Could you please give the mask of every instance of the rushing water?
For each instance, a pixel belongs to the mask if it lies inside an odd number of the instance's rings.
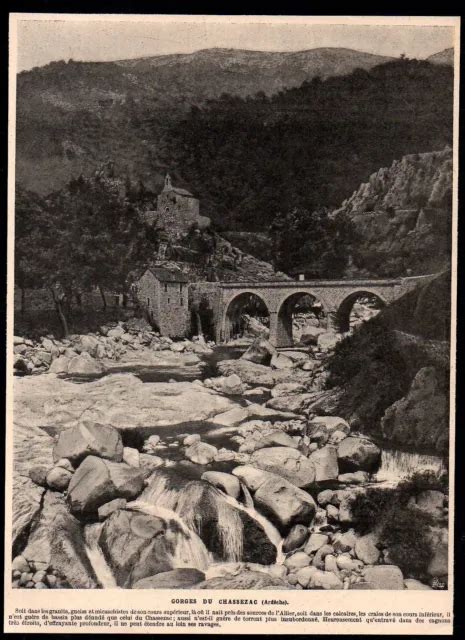
[[[239,510],[245,512],[263,528],[269,540],[273,543],[276,548],[277,554],[275,564],[281,564],[284,562],[285,556],[282,549],[283,540],[280,533],[268,519],[255,510],[253,500],[247,488],[241,483],[243,493],[248,496],[245,506],[231,496],[223,494],[225,502]]]
[[[86,525],[84,528],[85,544],[86,553],[96,576],[98,582],[101,587],[106,589],[111,588],[118,588],[116,581],[99,545],[98,541],[103,523],[96,523],[94,524]]]
[[[413,452],[382,448],[381,467],[376,474],[376,481],[395,483],[409,476],[416,472],[431,471],[436,474],[439,475],[446,471],[446,465],[443,459],[437,456]]]
[[[140,512],[160,518],[166,523],[166,536],[173,542],[172,568],[195,568],[205,572],[209,567],[242,562],[244,550],[244,528],[240,512],[244,512],[262,528],[270,541],[277,549],[276,564],[282,564],[285,556],[282,551],[282,538],[279,532],[269,520],[255,510],[253,500],[245,486],[242,486],[242,494],[246,500],[245,504],[209,485],[195,481],[185,483],[173,481],[173,477],[165,473],[155,473],[149,486],[145,491],[143,497],[127,504],[125,509]],[[102,523],[85,526],[86,551],[100,585],[104,588],[117,588],[116,582],[98,543]],[[206,487],[208,487],[208,508],[214,511],[214,520],[222,550],[221,557],[216,557],[209,551],[199,535],[204,515],[202,508]]]
[[[204,570],[209,566],[212,561],[212,557],[201,539],[193,529],[189,528],[181,517],[174,510],[158,505],[154,505],[144,500],[137,500],[127,504],[126,509],[140,512],[160,518],[168,525],[168,535],[173,536],[174,542],[173,568],[182,568],[189,567]]]

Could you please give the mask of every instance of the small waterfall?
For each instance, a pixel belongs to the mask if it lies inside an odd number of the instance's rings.
[[[234,562],[241,560],[243,552],[243,528],[242,521],[237,511],[226,504],[223,493],[214,488],[197,482],[191,482],[180,491],[176,511],[190,529],[200,532],[202,521],[202,510],[200,505],[207,489],[208,491],[208,505],[216,511],[218,532],[222,544],[225,560]]]
[[[178,478],[164,470],[153,474],[149,485],[138,500],[127,505],[126,509],[136,509],[175,523],[181,535],[176,538],[174,547],[176,559],[180,566],[194,566],[201,569],[215,560],[208,552],[200,536],[207,532],[205,525],[213,523],[217,532],[220,544],[220,556],[224,562],[241,562],[244,552],[244,527],[240,512],[244,512],[259,524],[277,551],[277,562],[283,562],[282,541],[281,535],[271,522],[255,510],[252,497],[244,484],[242,488],[245,505],[211,485],[197,480],[180,483]]]
[[[397,483],[398,481],[411,475],[416,472],[431,471],[438,475],[447,470],[444,461],[440,457],[418,453],[413,453],[396,450],[382,449],[381,466],[375,476],[376,481],[381,482]]]
[[[277,551],[276,564],[281,564],[284,562],[285,556],[282,549],[283,540],[280,533],[268,519],[257,511],[256,510],[253,504],[253,499],[246,488],[247,494],[244,490],[244,495],[249,495],[249,504],[245,505],[241,504],[234,498],[226,494],[223,495],[225,502],[239,510],[245,512],[263,528],[268,538],[276,548]]]
[[[156,471],[150,478],[150,485],[143,491],[143,502],[149,504],[156,505],[159,507],[165,507],[168,509],[174,510],[178,501],[179,493],[180,489],[175,486],[170,486],[170,476]]]
[[[249,490],[245,484],[241,482],[241,484],[240,482],[242,492],[244,499],[244,505],[249,508],[254,508],[254,502],[251,494]]]
[[[173,568],[183,568],[187,567],[201,570],[205,570],[211,563],[213,559],[202,541],[195,531],[191,530],[177,513],[168,508],[150,504],[142,500],[137,500],[126,505],[126,509],[139,511],[149,515],[158,517],[165,521],[168,527],[167,535],[174,536],[174,543]]]
[[[99,583],[101,587],[106,589],[113,588],[119,588],[108,564],[98,543],[99,538],[102,526],[102,523],[96,523],[94,524],[86,525],[84,528],[85,544],[86,553]]]

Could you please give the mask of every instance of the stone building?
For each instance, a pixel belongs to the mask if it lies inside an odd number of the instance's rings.
[[[188,303],[188,277],[180,271],[163,267],[152,267],[147,269],[134,286],[134,292],[140,305],[144,310],[149,321],[163,336],[174,337],[184,337],[190,332],[190,315]]]
[[[169,174],[165,176],[164,188],[157,198],[157,207],[156,211],[149,211],[145,213],[145,219],[147,223],[152,225],[169,235],[170,239],[174,241],[179,239],[187,233],[194,224],[201,229],[207,228],[210,224],[210,218],[200,215],[199,200],[192,195],[188,190],[174,186],[171,181]]]

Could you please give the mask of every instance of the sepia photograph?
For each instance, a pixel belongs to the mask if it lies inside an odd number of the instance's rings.
[[[224,590],[236,605],[250,592],[272,591],[270,603],[288,604],[295,593],[345,591],[420,591],[430,618],[452,601],[452,571],[456,230],[459,19],[226,16],[133,16],[13,14],[10,27],[10,147],[8,315],[7,548],[6,586],[14,602],[36,603],[34,590],[55,590],[41,601],[71,607],[70,598],[57,600],[59,590],[169,590],[170,602],[186,603],[189,593]],[[399,595],[382,593],[381,605],[397,611]],[[446,632],[437,624],[428,624],[429,632]],[[354,594],[337,599],[339,608]]]

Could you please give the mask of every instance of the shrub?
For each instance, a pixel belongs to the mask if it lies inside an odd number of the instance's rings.
[[[418,511],[414,512],[406,506],[394,505],[389,511],[383,520],[379,538],[380,544],[389,549],[389,560],[400,568],[405,576],[420,578],[425,574],[433,554],[432,546],[428,535],[429,525],[433,523],[429,515]]]
[[[427,513],[415,510],[408,506],[410,498],[425,490],[431,489],[447,492],[448,486],[448,478],[446,473],[438,475],[431,471],[415,472],[395,488],[372,487],[354,497],[351,506],[355,530],[362,535],[377,530],[380,547],[389,548],[389,561],[400,567],[404,575],[422,579],[433,554],[432,545],[429,536],[429,527],[434,524],[432,516]]]
[[[398,486],[398,490],[410,497],[426,490],[436,490],[448,494],[448,476],[447,472],[444,472],[439,475],[431,470],[428,471],[416,472],[401,482]]]
[[[357,532],[364,534],[374,529],[394,506],[397,499],[397,490],[390,488],[369,488],[363,493],[357,494],[351,504],[351,511],[354,522],[354,527]]]

